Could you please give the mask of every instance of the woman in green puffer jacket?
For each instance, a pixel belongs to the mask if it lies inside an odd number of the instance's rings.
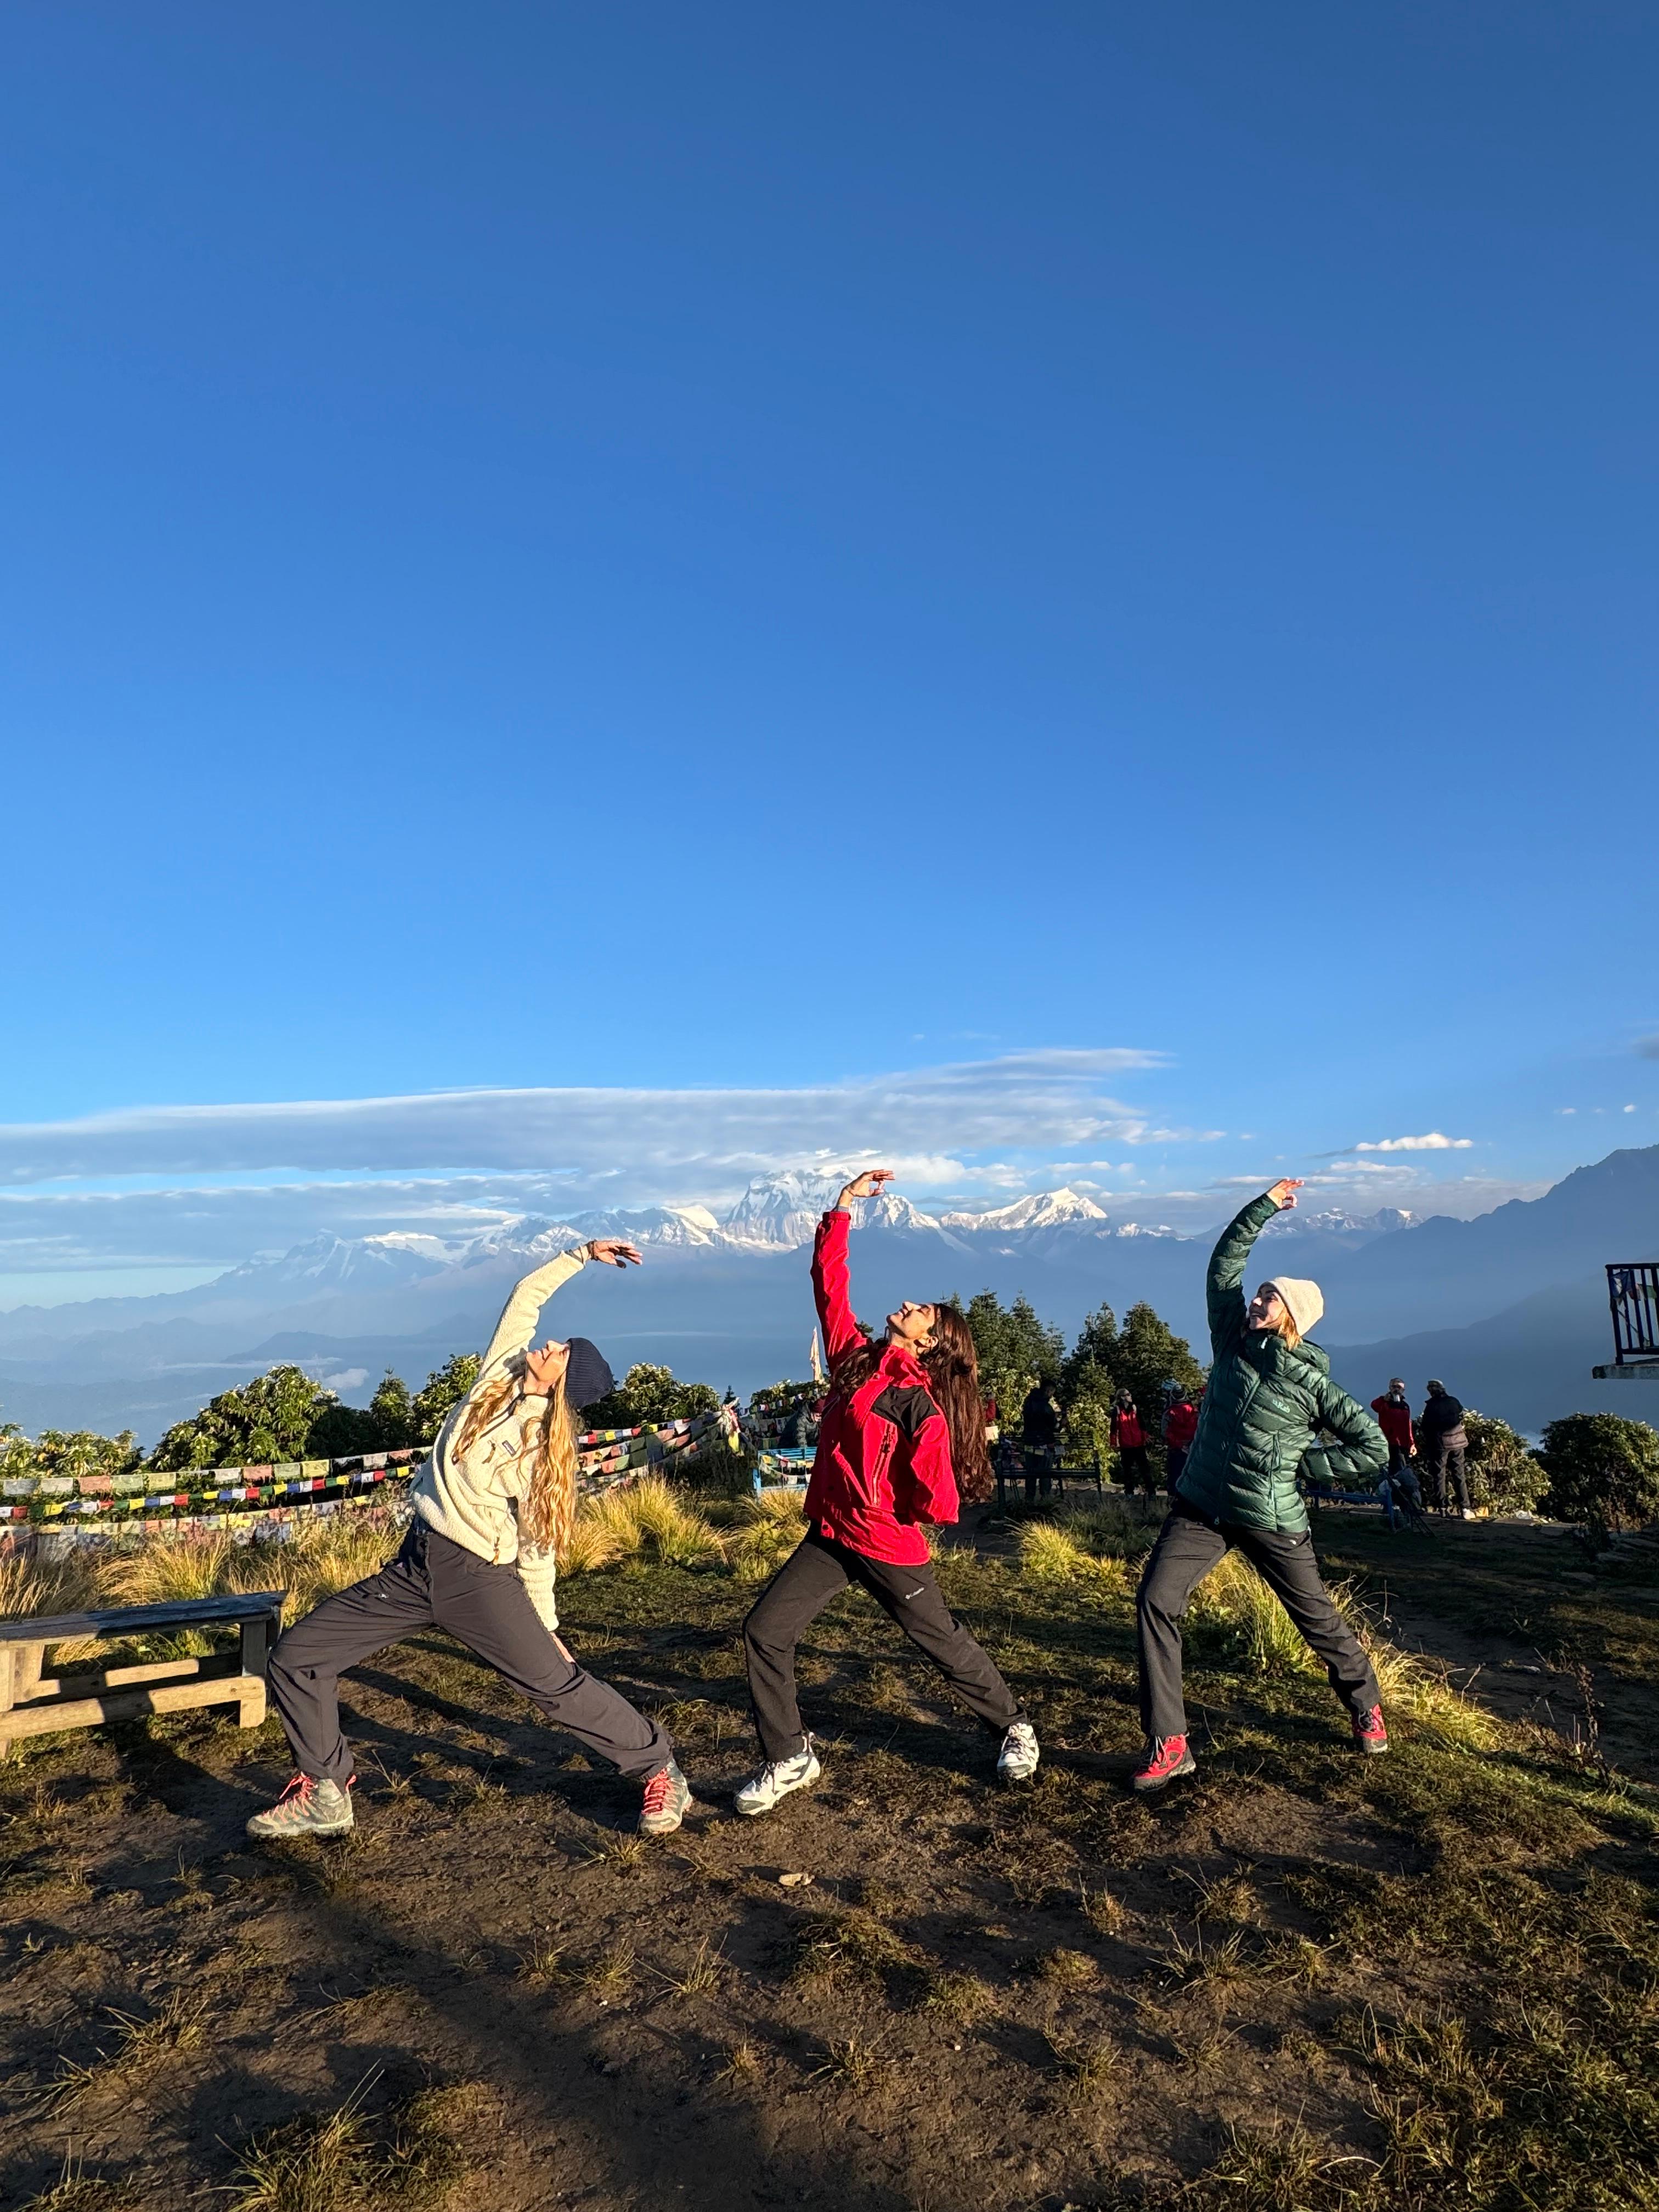
[[[1137,1601],[1141,1716],[1147,1748],[1132,1778],[1137,1791],[1155,1790],[1194,1768],[1182,1703],[1181,1620],[1195,1587],[1231,1548],[1239,1549],[1261,1575],[1328,1669],[1332,1686],[1350,1709],[1355,1747],[1371,1754],[1389,1748],[1371,1663],[1321,1581],[1297,1476],[1299,1467],[1346,1479],[1379,1474],[1387,1466],[1388,1445],[1373,1416],[1331,1381],[1328,1356],[1304,1335],[1323,1314],[1323,1297],[1314,1282],[1285,1276],[1265,1281],[1247,1306],[1242,1285],[1256,1236],[1278,1211],[1295,1206],[1299,1182],[1286,1178],[1247,1206],[1224,1234],[1212,1254],[1206,1283],[1212,1364],[1192,1448],[1176,1486],[1174,1502],[1141,1579]],[[1316,1442],[1323,1431],[1336,1437],[1335,1447]]]

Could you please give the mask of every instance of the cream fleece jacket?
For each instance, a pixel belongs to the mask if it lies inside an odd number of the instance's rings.
[[[510,1401],[502,1414],[475,1439],[463,1460],[453,1442],[476,1396],[507,1372],[522,1372],[522,1357],[533,1338],[541,1308],[547,1299],[586,1263],[587,1247],[565,1252],[523,1279],[514,1290],[498,1322],[472,1389],[450,1413],[410,1489],[415,1510],[424,1523],[474,1554],[495,1564],[514,1564],[539,1618],[550,1631],[557,1630],[554,1555],[520,1541],[518,1514],[522,1491],[527,1490],[530,1469],[525,1443],[538,1431],[546,1401],[529,1393]]]

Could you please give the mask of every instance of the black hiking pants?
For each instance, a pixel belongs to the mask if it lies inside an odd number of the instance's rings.
[[[1357,1717],[1380,1703],[1380,1692],[1370,1662],[1322,1584],[1309,1534],[1267,1533],[1211,1523],[1179,1499],[1166,1519],[1143,1573],[1137,1596],[1139,1688],[1142,1727],[1148,1739],[1161,1741],[1188,1733],[1182,1687],[1182,1648],[1179,1623],[1198,1584],[1232,1547],[1242,1552],[1278,1597],[1294,1624],[1325,1665],[1332,1687]]]
[[[398,1556],[381,1572],[324,1601],[281,1637],[268,1662],[268,1687],[301,1773],[343,1786],[354,1771],[352,1754],[339,1730],[338,1675],[382,1648],[430,1626],[451,1635],[496,1669],[562,1729],[627,1775],[646,1778],[672,1757],[672,1740],[609,1686],[586,1674],[563,1650],[540,1620],[514,1565],[498,1565],[473,1554],[416,1519]]]
[[[966,1705],[988,1726],[1002,1733],[1024,1712],[990,1658],[950,1613],[929,1565],[897,1565],[869,1559],[832,1540],[811,1533],[775,1577],[746,1618],[743,1632],[751,1702],[763,1756],[770,1763],[799,1754],[805,1746],[794,1680],[794,1651],[804,1629],[851,1583],[865,1589],[942,1674]]]
[[[1466,1446],[1444,1446],[1437,1444],[1430,1447],[1429,1465],[1434,1486],[1436,1507],[1443,1511],[1448,1506],[1448,1477],[1455,1488],[1459,1505],[1467,1512],[1469,1504],[1465,1467]]]

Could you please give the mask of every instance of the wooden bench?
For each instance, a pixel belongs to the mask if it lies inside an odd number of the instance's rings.
[[[0,1619],[0,1759],[9,1756],[12,1742],[27,1735],[235,1701],[241,1728],[258,1727],[266,1717],[266,1662],[280,1628],[286,1593],[276,1591],[142,1606],[106,1607],[58,1616]],[[48,1676],[42,1674],[46,1651],[52,1644],[82,1637],[121,1640],[153,1630],[219,1625],[235,1625],[240,1629],[239,1652],[202,1658],[179,1658]]]
[[[1057,1452],[1054,1461],[1045,1465],[1040,1462],[1028,1463],[1023,1451],[1011,1444],[1001,1448],[994,1463],[999,1508],[1006,1510],[1010,1489],[1017,1486],[1025,1493],[1026,1502],[1033,1502],[1037,1495],[1064,1497],[1067,1479],[1076,1486],[1091,1483],[1097,1492],[1103,1492],[1102,1474],[1098,1457],[1063,1465],[1063,1454]]]

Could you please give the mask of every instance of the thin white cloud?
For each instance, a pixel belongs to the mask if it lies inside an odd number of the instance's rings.
[[[816,1086],[696,1090],[598,1089],[482,1090],[374,1098],[128,1109],[67,1122],[0,1127],[0,1188],[57,1180],[270,1170],[539,1170],[583,1177],[623,1170],[637,1176],[678,1175],[696,1164],[707,1182],[825,1158],[860,1158],[879,1153],[969,1155],[1006,1147],[1048,1149],[1176,1140],[1188,1133],[1157,1127],[1103,1089],[1108,1076],[1162,1064],[1155,1052],[1116,1048],[1038,1051]]]
[[[1638,1055],[1650,1059],[1659,1060],[1659,1032],[1643,1036],[1636,1041],[1633,1048]]]
[[[1474,1139],[1452,1138],[1437,1131],[1420,1135],[1410,1135],[1373,1141],[1361,1141],[1352,1148],[1358,1152],[1394,1152],[1458,1150],[1473,1148]]]

